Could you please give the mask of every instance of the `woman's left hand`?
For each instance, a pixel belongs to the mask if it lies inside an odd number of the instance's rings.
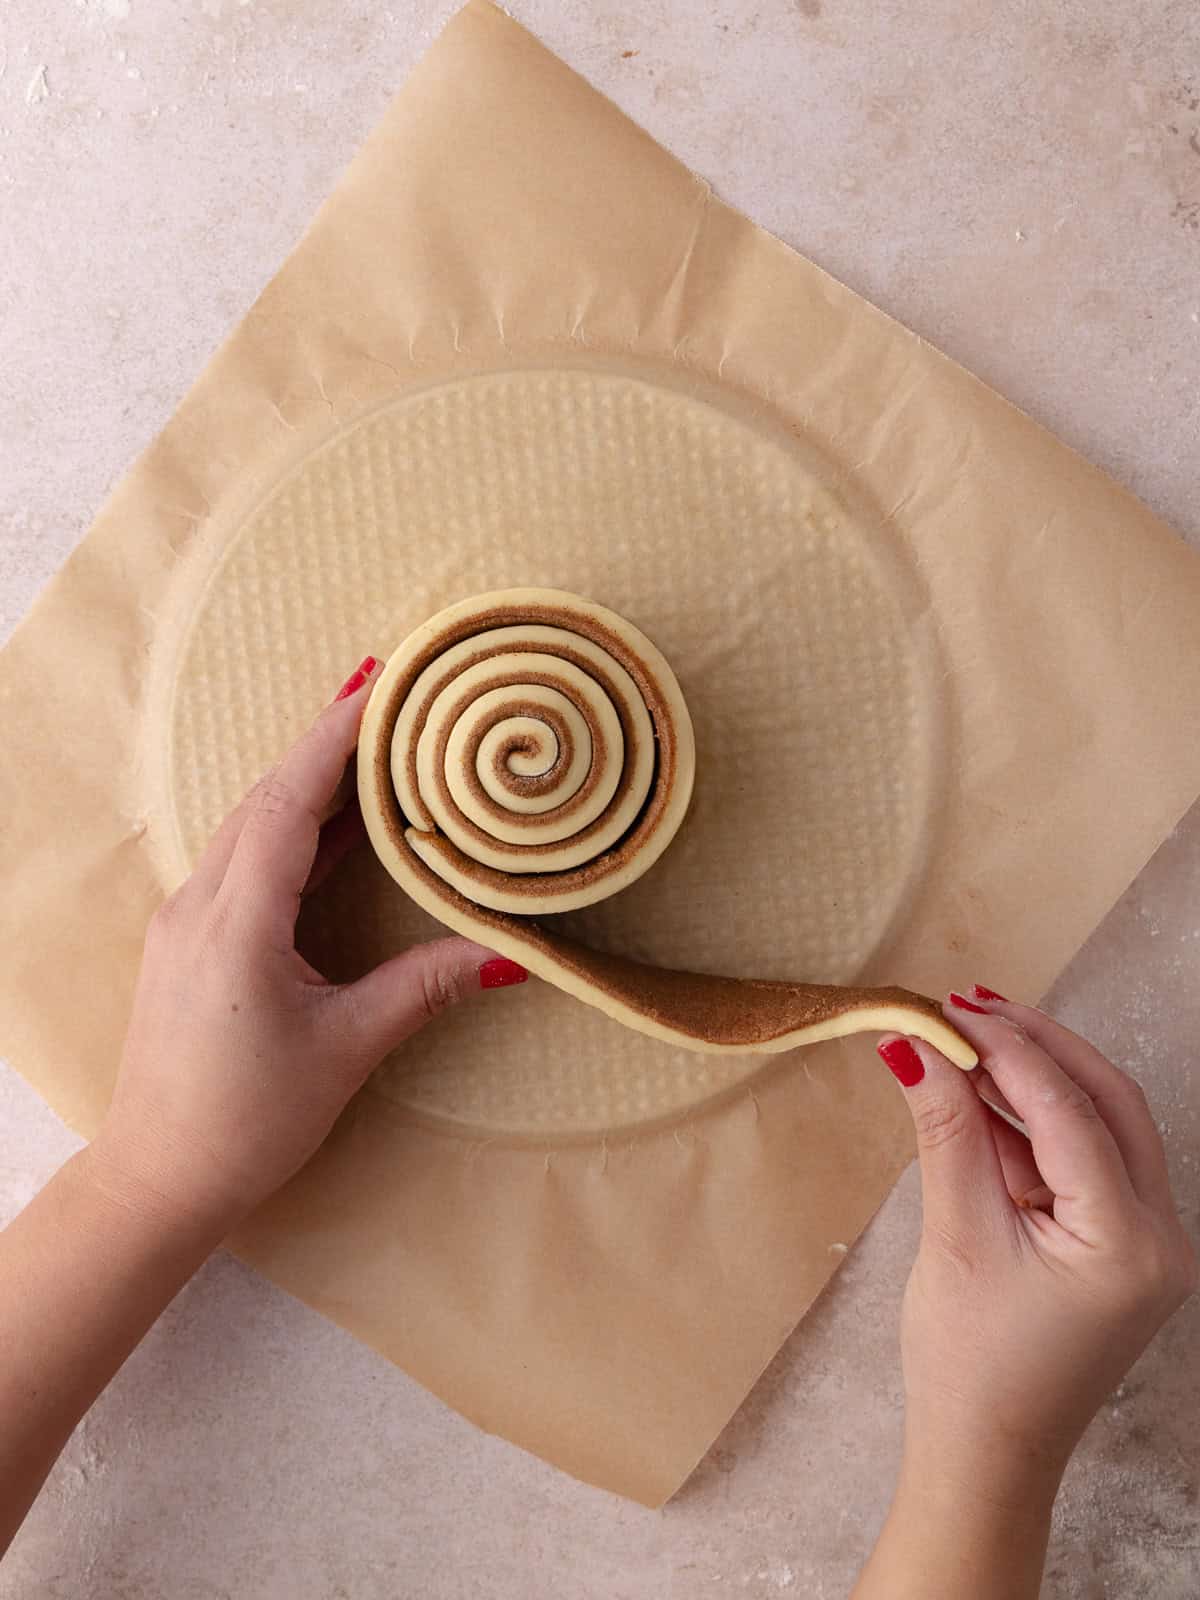
[[[224,822],[191,876],[152,919],[113,1103],[89,1154],[106,1180],[141,1205],[186,1211],[231,1227],[284,1182],[314,1153],[348,1100],[385,1055],[444,1008],[473,991],[523,980],[524,970],[463,939],[447,938],[412,948],[348,985],[329,984],[295,949],[295,924],[302,898],[362,830],[356,812],[341,813],[323,825],[351,755],[376,663],[369,657],[335,700]]]

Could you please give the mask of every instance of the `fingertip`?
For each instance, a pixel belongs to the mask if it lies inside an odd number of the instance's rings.
[[[976,1001],[1006,1004],[1010,1003],[1005,996],[977,982],[972,985],[972,992]]]
[[[500,956],[492,956],[478,967],[478,978],[480,989],[487,990],[508,987],[525,983],[530,975],[527,969],[518,963],[508,958]]]
[[[948,996],[946,1006],[956,1011],[964,1011],[978,1015],[987,1015],[985,1007],[955,991],[951,991]]]
[[[460,973],[464,991],[469,992],[472,987],[485,990],[508,987],[527,982],[530,972],[518,961],[498,954],[495,950],[479,942],[458,936],[442,941],[447,959],[452,959]]]
[[[941,1003],[942,1014],[951,1027],[981,1054],[986,1050],[993,1050],[1007,1037],[1023,1037],[1025,1031],[1018,1022],[997,1008],[1001,1002],[978,1004],[953,991]]]
[[[912,1088],[919,1084],[925,1076],[926,1066],[914,1041],[905,1035],[887,1034],[880,1039],[876,1047],[877,1053],[903,1088]]]
[[[971,1068],[958,1062],[929,1038],[917,1033],[905,1034],[891,1032],[881,1035],[876,1045],[876,1051],[893,1072],[893,1061],[900,1061],[913,1076],[913,1082],[905,1087],[915,1086],[929,1072],[939,1075],[946,1073],[967,1081],[971,1074]],[[917,1068],[908,1060],[910,1051],[921,1069],[918,1076]],[[967,1052],[974,1056],[973,1047],[965,1045]],[[955,1031],[955,1036],[960,1044],[964,1043]],[[971,1066],[979,1064],[976,1056]]]
[[[360,693],[377,675],[381,667],[381,662],[374,654],[368,654],[342,684],[330,703],[334,704],[352,698]]]

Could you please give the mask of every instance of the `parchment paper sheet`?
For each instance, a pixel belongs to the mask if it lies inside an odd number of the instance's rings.
[[[943,659],[949,779],[926,870],[907,922],[866,976],[935,991],[976,977],[1029,997],[1047,986],[1200,789],[1200,744],[1191,734],[1200,687],[1200,564],[1145,508],[948,360],[738,215],[499,11],[475,2],[453,22],[400,95],[297,250],[123,484],[0,659],[0,1048],[71,1124],[88,1134],[102,1116],[117,1062],[146,922],[162,892],[146,842],[146,796],[138,756],[147,660],[181,557],[335,426],[406,387],[521,363],[596,360],[660,364],[728,390],[804,439],[872,501],[927,599],[925,622]],[[909,1157],[908,1117],[898,1091],[863,1048],[835,1047],[771,1064],[738,1092],[679,1122],[607,1141],[467,1140],[376,1094],[357,1101],[322,1154],[235,1242],[244,1258],[381,1350],[465,1414],[589,1481],[655,1505],[678,1487],[831,1274]],[[653,632],[654,595],[636,618]]]

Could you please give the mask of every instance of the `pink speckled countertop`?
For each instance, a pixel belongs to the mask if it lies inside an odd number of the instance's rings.
[[[524,0],[517,16],[737,205],[936,343],[1111,471],[1200,546],[1200,12],[1190,0],[1064,0],[1048,9],[1013,0],[647,0]],[[213,1261],[170,1310],[75,1437],[0,1574],[0,1598],[390,1600],[399,1595],[585,1600],[844,1595],[884,1511],[900,1441],[897,1305],[919,1225],[919,1192],[910,1171],[821,1303],[792,1338],[690,1484],[662,1514],[586,1489],[465,1424],[372,1353],[224,1256]],[[167,418],[210,352],[270,276],[453,4],[306,0],[7,0],[0,17],[0,326],[0,633],[7,634],[86,527],[110,485]],[[1060,1501],[1045,1593],[1052,1600],[1193,1600],[1200,1589],[1199,1307],[1193,1302],[1131,1374],[1086,1436]],[[1052,1006],[1145,1079],[1168,1142],[1179,1195],[1193,1227],[1200,1210],[1200,1089],[1192,1062],[1200,1029],[1200,810],[1153,861],[1055,988]],[[0,1072],[0,1213],[14,1213],[75,1142],[12,1072]]]

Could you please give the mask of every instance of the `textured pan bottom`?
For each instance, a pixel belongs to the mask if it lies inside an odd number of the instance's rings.
[[[385,656],[412,627],[462,595],[519,585],[554,586],[593,596],[646,629],[676,669],[696,726],[697,778],[694,805],[676,841],[645,877],[618,896],[555,920],[586,943],[657,964],[737,975],[845,982],[855,978],[897,925],[919,875],[941,770],[933,662],[920,594],[876,515],[826,462],[725,394],[677,386],[670,376],[570,366],[485,374],[406,394],[349,425],[313,450],[235,526],[209,528],[184,568],[154,662],[146,743],[154,844],[167,879],[183,876],[219,819],[367,650]],[[694,1108],[763,1070],[762,1057],[699,1056],[637,1035],[540,983],[444,1017],[376,1075],[375,1091],[474,1135],[599,1136]],[[363,849],[305,914],[305,951],[333,977],[346,976],[436,929]]]

